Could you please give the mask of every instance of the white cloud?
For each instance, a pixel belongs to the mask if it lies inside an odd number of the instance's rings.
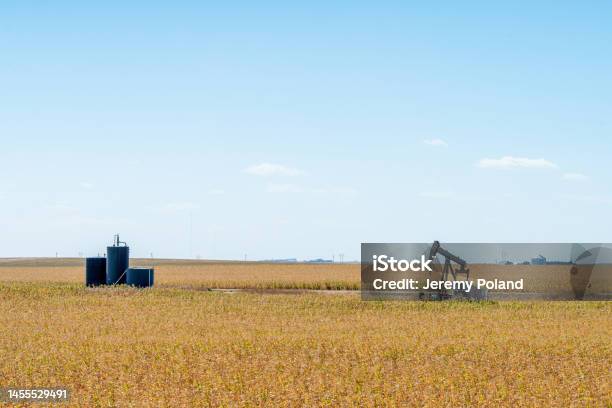
[[[556,164],[542,158],[538,159],[521,158],[520,157],[505,156],[499,159],[493,159],[485,158],[480,160],[477,164],[478,167],[485,168],[503,169],[518,168],[523,168],[554,169],[559,167]]]
[[[210,195],[221,195],[225,194],[225,190],[221,189],[211,189],[213,190],[209,190],[208,193]]]
[[[571,181],[582,182],[587,181],[589,180],[588,176],[585,175],[580,173],[564,173],[562,177],[564,180]]]
[[[95,186],[91,183],[86,181],[83,181],[79,183],[80,187],[82,187],[84,189],[91,189]]]
[[[435,138],[437,139],[432,139],[424,140],[424,143],[431,146],[438,147],[448,147],[448,145],[445,141]]]
[[[304,174],[304,172],[298,169],[285,166],[284,165],[268,163],[263,163],[255,165],[246,168],[244,171],[249,174],[259,176],[274,176],[278,175],[283,176],[295,176]]]

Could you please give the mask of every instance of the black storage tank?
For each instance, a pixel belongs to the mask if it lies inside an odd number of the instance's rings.
[[[147,287],[152,287],[154,283],[154,269],[145,267],[131,267],[133,268],[128,268],[126,273],[127,279],[127,284],[133,286],[142,288]]]
[[[126,284],[126,271],[129,266],[129,247],[123,242],[119,241],[119,236],[115,235],[115,245],[107,247],[107,268],[106,283],[109,285],[122,284]]]
[[[85,259],[85,280],[86,286],[98,286],[106,284],[106,258],[102,257],[91,257]]]

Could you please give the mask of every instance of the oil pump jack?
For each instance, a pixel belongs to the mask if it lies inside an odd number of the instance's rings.
[[[442,247],[439,241],[435,241],[429,251],[428,259],[433,260],[439,255],[443,256],[445,260],[440,281],[448,281],[451,276],[453,280],[457,280],[458,275],[461,274],[465,275],[465,280],[469,280],[469,270],[467,262],[461,258],[451,253]],[[432,293],[420,293],[420,299],[441,300],[450,299],[453,295],[453,293],[443,288]]]
[[[433,260],[438,254],[444,256],[445,260],[442,276],[442,280],[446,281],[449,277],[449,274],[453,276],[453,280],[457,280],[457,274],[466,274],[466,280],[469,279],[469,270],[467,267],[467,262],[461,258],[453,254],[441,247],[439,241],[434,241],[429,253],[429,259]],[[453,268],[453,263],[457,264],[460,268],[458,269]]]

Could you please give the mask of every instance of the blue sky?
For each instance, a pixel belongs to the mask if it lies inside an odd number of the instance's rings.
[[[4,1],[0,6],[0,219],[2,230],[0,257],[95,254],[119,231],[138,256],[222,258],[226,259],[311,258],[343,253],[346,259],[358,259],[360,242],[426,242],[434,240],[465,242],[609,242],[611,238],[612,180],[612,7],[609,2],[343,2],[308,2],[298,5],[281,2],[238,2],[209,5],[204,2],[52,2]]]

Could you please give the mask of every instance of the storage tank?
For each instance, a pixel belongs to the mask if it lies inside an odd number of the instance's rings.
[[[126,274],[127,278],[126,280],[128,285],[142,288],[147,287],[152,287],[154,283],[154,269],[146,267],[131,267],[133,268],[128,268]]]
[[[126,271],[129,266],[129,248],[126,243],[119,240],[119,235],[116,235],[114,245],[107,247],[107,266],[106,283],[109,285],[122,284],[126,284]]]
[[[86,286],[90,286],[90,287],[103,285],[106,284],[106,258],[102,257],[91,257],[85,259],[85,280]]]

